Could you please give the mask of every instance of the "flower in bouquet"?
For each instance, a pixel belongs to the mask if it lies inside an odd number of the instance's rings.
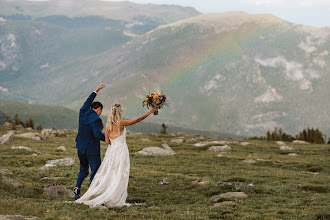
[[[165,105],[167,105],[166,100],[166,96],[164,94],[160,93],[159,93],[154,92],[147,95],[146,98],[142,103],[143,106],[147,106],[148,110],[149,108],[158,107],[159,110],[160,109]],[[153,113],[156,115],[158,114],[158,111],[157,111]]]

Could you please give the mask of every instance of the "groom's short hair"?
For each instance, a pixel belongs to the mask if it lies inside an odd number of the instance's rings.
[[[94,101],[91,105],[91,108],[94,109],[98,109],[100,106],[102,110],[103,109],[103,105],[99,102],[97,101],[95,103]]]

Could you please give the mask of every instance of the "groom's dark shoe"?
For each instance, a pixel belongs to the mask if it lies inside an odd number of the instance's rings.
[[[80,198],[81,197],[80,192],[80,188],[76,187],[75,186],[73,190],[74,194],[74,199],[76,200]]]

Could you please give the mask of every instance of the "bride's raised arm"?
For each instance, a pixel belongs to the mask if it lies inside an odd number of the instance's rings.
[[[131,125],[139,122],[143,120],[152,113],[153,113],[159,109],[157,107],[153,107],[151,110],[146,113],[142,115],[137,118],[128,120],[123,120],[120,122],[120,126],[123,127]]]

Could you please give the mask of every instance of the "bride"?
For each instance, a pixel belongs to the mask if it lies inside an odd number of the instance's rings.
[[[125,203],[127,196],[127,189],[129,177],[130,163],[128,148],[126,142],[126,129],[125,127],[141,121],[154,112],[158,110],[157,106],[151,109],[151,110],[135,119],[127,120],[122,120],[122,112],[120,104],[111,105],[111,108],[105,128],[105,140],[108,145],[104,158],[90,186],[85,194],[79,199],[74,202],[81,203],[91,206],[89,207],[97,207],[103,205],[110,207],[119,207],[130,204]]]

